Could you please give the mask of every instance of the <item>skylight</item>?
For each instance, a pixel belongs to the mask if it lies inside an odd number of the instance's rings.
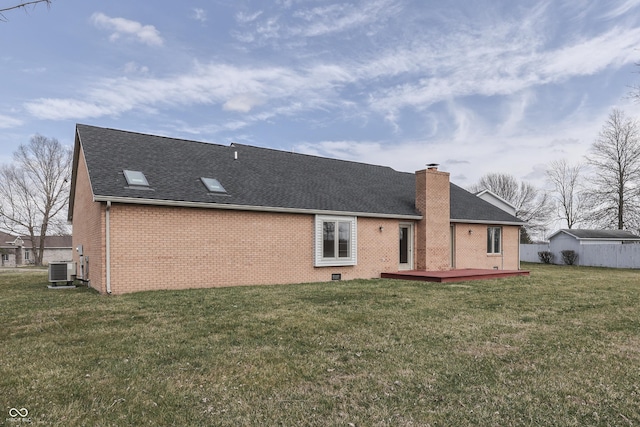
[[[201,177],[201,180],[206,187],[210,192],[221,193],[226,193],[226,190],[224,188],[217,179],[211,178]]]
[[[128,185],[133,186],[144,186],[148,188],[149,184],[144,174],[140,171],[124,170],[124,175],[127,181]]]

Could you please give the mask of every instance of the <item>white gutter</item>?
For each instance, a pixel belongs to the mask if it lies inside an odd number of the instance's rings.
[[[450,222],[453,223],[461,223],[478,224],[501,225],[508,225],[523,226],[526,222],[503,221],[481,220],[454,219],[451,219]]]
[[[261,206],[244,205],[217,203],[178,201],[123,197],[94,196],[94,201],[99,202],[137,204],[162,206],[183,207],[234,210],[254,211],[288,213],[313,214],[358,216],[359,217],[386,218],[412,220],[420,220],[424,217],[420,215],[387,214],[377,213],[336,211],[294,208],[281,207]]]
[[[106,249],[106,290],[108,294],[111,294],[111,282],[110,259],[110,215],[111,201],[107,201],[106,210],[106,224],[105,231],[106,237],[105,235],[106,243],[105,241],[106,246],[105,251]]]

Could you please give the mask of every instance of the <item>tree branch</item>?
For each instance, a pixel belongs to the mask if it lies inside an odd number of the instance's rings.
[[[26,9],[29,6],[33,5],[34,7],[39,3],[46,3],[49,8],[50,5],[52,0],[33,0],[31,1],[23,2],[19,4],[13,6],[7,7],[0,9],[0,21],[5,21],[6,23],[7,19],[4,16],[4,12],[10,11],[15,9],[24,8]]]

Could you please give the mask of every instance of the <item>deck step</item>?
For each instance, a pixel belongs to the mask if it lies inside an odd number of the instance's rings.
[[[531,272],[523,270],[506,270],[484,269],[461,269],[459,270],[435,271],[413,270],[388,273],[381,273],[381,278],[397,279],[402,280],[410,280],[442,283],[467,281],[472,280],[481,280],[522,276],[529,276]]]

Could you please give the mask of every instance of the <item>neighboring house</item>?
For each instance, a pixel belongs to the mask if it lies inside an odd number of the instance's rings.
[[[586,266],[604,266],[616,268],[640,268],[640,236],[628,231],[622,230],[563,229],[562,229],[553,233],[547,243],[527,244],[522,244],[520,249],[521,261],[530,262],[542,262],[538,253],[548,251],[553,254],[552,264],[564,264],[562,250],[573,250],[578,256],[576,264]]]
[[[514,216],[516,215],[516,208],[509,202],[499,196],[493,192],[489,190],[482,190],[475,195],[482,199],[503,210]]]
[[[562,250],[574,250],[577,254],[580,250],[580,247],[584,245],[617,245],[633,243],[640,243],[640,237],[629,231],[623,230],[604,230],[582,229],[561,229],[552,234],[549,238],[549,250],[554,253],[554,257],[559,256],[558,260],[562,259],[560,254]]]
[[[449,174],[433,167],[413,173],[398,172],[390,168],[237,144],[223,146],[77,124],[69,210],[79,277],[101,292],[117,294],[146,290],[312,282],[336,279],[379,278],[381,273],[402,270],[441,270],[472,268],[518,270],[519,266],[519,231],[523,221],[449,182]]]
[[[552,251],[557,250],[573,250],[577,251],[581,245],[593,245],[612,244],[616,245],[634,243],[640,243],[640,237],[629,231],[623,230],[603,230],[581,229],[561,229],[552,234],[549,238],[549,244]]]
[[[23,252],[15,250],[19,247],[15,244],[18,242],[17,237],[0,231],[0,266],[5,267],[16,267],[16,255],[21,261],[22,253]]]
[[[0,232],[0,266],[11,267],[34,264],[34,257],[33,246],[29,236],[16,236]],[[46,265],[53,261],[72,260],[72,236],[67,235],[63,236],[47,236],[45,240],[45,248],[43,254],[43,265]],[[40,240],[36,237],[36,246]]]
[[[47,236],[45,239],[45,248],[43,253],[42,264],[47,266],[50,262],[59,261],[70,261],[73,259],[72,240],[72,235],[62,235],[60,236]],[[24,243],[24,248],[26,255],[24,259],[30,261],[31,265],[34,261],[33,254],[33,245],[29,236],[22,236]],[[39,237],[36,237],[35,246],[39,247]]]

